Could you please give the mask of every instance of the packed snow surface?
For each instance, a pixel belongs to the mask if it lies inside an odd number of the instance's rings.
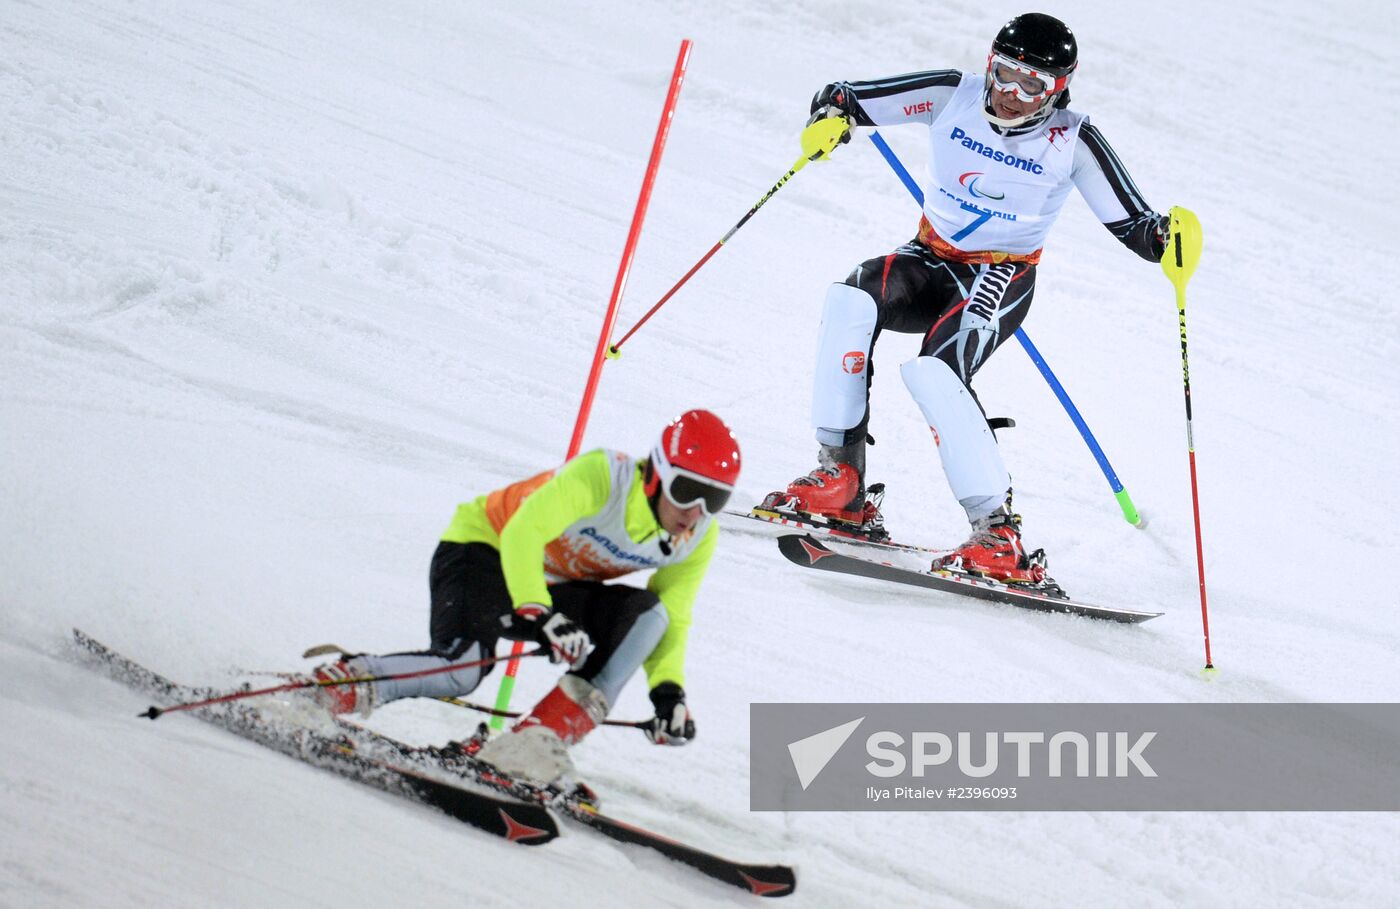
[[[983,64],[991,35],[1020,8],[999,4],[667,2],[578,4],[239,0],[9,0],[0,32],[0,728],[0,905],[19,907],[733,906],[749,899],[653,855],[574,829],[545,849],[526,850],[180,717],[137,721],[144,699],[77,664],[65,640],[74,625],[183,682],[226,686],[243,670],[298,670],[311,643],[391,652],[427,645],[427,560],[456,503],[557,463],[565,453],[677,51],[684,37],[695,44],[617,328],[629,327],[792,166],[811,94],[825,82]],[[1018,421],[1002,438],[1029,544],[1047,548],[1053,573],[1079,598],[1167,612],[1142,627],[1047,616],[801,571],[761,538],[728,532],[698,605],[686,679],[700,734],[688,749],[656,749],[626,730],[597,733],[575,755],[613,813],[723,854],[799,866],[798,906],[1389,906],[1398,903],[1395,814],[982,813],[749,813],[747,705],[767,701],[1393,701],[1400,686],[1395,560],[1399,329],[1393,311],[1396,114],[1371,83],[1395,68],[1372,39],[1394,16],[1382,2],[1124,4],[1078,0],[1051,8],[1077,31],[1082,63],[1072,89],[1158,211],[1180,203],[1200,215],[1207,241],[1188,304],[1195,441],[1216,676],[1205,681],[1176,306],[1161,270],[1126,251],[1072,198],[1047,246],[1027,330],[1074,397],[1150,525],[1128,527],[1077,433],[1019,346],[1010,343],[976,379],[986,409]],[[753,502],[816,464],[807,420],[811,361],[825,286],[912,236],[918,212],[872,145],[862,135],[786,185],[605,368],[585,442],[643,453],[666,420],[691,406],[711,407],[735,426],[745,453],[739,503]],[[918,339],[886,334],[876,350],[870,478],[888,483],[887,522],[899,538],[949,546],[966,531],[923,421],[895,373]],[[377,728],[422,744],[462,737],[477,717],[439,702],[397,702],[374,716]],[[912,170],[923,169],[924,130],[882,131]],[[556,677],[545,664],[526,664],[514,704],[528,706]],[[614,715],[648,716],[645,686],[635,680]]]

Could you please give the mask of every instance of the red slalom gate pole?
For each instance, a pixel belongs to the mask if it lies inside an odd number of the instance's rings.
[[[665,102],[610,299],[566,457],[571,458],[578,454],[608,351],[609,344],[639,238],[687,66],[692,44],[691,39],[682,39]],[[519,658],[525,642],[515,642],[498,693],[495,709],[503,713],[508,709],[519,667]],[[495,714],[490,721],[491,728],[500,729],[503,725],[503,716]]]
[[[569,447],[567,457],[571,458],[578,453],[608,350],[610,337],[615,326],[618,311],[643,223],[681,87],[691,48],[691,40],[683,39],[677,58],[664,108],[654,141],[650,158],[613,288],[608,309],[596,348],[591,369]]]

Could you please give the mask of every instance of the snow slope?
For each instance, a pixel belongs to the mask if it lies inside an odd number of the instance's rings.
[[[790,167],[810,94],[826,81],[980,63],[994,30],[1019,7],[957,3],[901,9],[862,0],[762,7],[738,1],[562,4],[9,0],[0,25],[0,683],[0,906],[732,905],[747,899],[660,860],[580,832],[539,851],[522,850],[181,718],[137,723],[143,700],[74,664],[63,640],[75,625],[182,681],[223,685],[240,669],[295,669],[304,646],[328,640],[385,652],[426,643],[426,564],[456,502],[557,462],[564,452],[680,38],[696,44],[619,325],[627,328]],[[1073,89],[1155,206],[1189,205],[1206,226],[1206,255],[1190,288],[1192,384],[1217,678],[1204,682],[1177,335],[1170,285],[1071,201],[1047,249],[1027,330],[1074,396],[1151,525],[1140,532],[1123,523],[1096,466],[1028,359],[1011,345],[979,374],[981,400],[1019,423],[1003,440],[1031,545],[1047,548],[1055,574],[1077,596],[1168,611],[1140,629],[1028,614],[801,573],[758,538],[729,533],[698,607],[687,680],[701,736],[684,752],[651,748],[633,734],[597,734],[577,758],[615,812],[720,852],[799,864],[801,906],[1388,906],[1400,901],[1391,855],[1400,823],[1390,814],[748,814],[746,705],[755,701],[1393,701],[1399,688],[1397,596],[1376,569],[1394,560],[1400,331],[1385,293],[1400,277],[1384,245],[1396,206],[1394,111],[1357,88],[1358,62],[1395,63],[1371,38],[1392,16],[1382,2],[1124,5],[1079,0],[1052,8],[1078,33],[1083,63]],[[689,406],[711,406],[735,425],[745,450],[742,499],[755,499],[812,466],[807,377],[824,286],[911,236],[917,211],[869,143],[860,136],[831,163],[805,169],[607,367],[586,441],[641,452],[668,418]],[[917,341],[887,334],[877,350],[871,477],[888,483],[887,520],[902,538],[950,543],[964,532],[917,410],[893,374]],[[394,703],[375,716],[381,729],[423,743],[460,736],[476,719],[441,703]],[[553,682],[545,666],[526,666],[515,703],[528,704]],[[883,132],[913,169],[925,153],[918,129]],[[634,684],[614,715],[646,716],[646,693]]]

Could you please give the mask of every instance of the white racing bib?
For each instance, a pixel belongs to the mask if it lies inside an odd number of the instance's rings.
[[[604,581],[638,571],[658,568],[684,561],[701,541],[705,525],[683,540],[672,538],[663,550],[660,534],[653,534],[641,542],[631,540],[626,528],[627,503],[639,462],[625,453],[609,450],[608,464],[611,471],[611,496],[601,512],[579,519],[545,547],[545,575],[550,584],[574,580]]]
[[[1007,137],[997,133],[981,112],[984,75],[965,73],[948,104],[930,126],[930,161],[923,213],[942,240],[965,252],[995,251],[1026,255],[1039,250],[1071,190],[1075,147],[1083,115],[1057,109],[1040,127],[1023,136]]]

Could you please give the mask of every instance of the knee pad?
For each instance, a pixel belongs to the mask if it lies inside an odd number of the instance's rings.
[[[995,509],[1005,497],[1010,481],[995,439],[983,413],[967,387],[946,363],[935,357],[921,356],[901,365],[901,376],[931,429],[950,488],[973,520]],[[981,515],[972,512],[985,510]]]
[[[842,432],[858,425],[865,414],[871,343],[877,320],[877,303],[866,291],[844,284],[835,284],[828,289],[823,311],[813,389],[812,423],[813,429]]]

